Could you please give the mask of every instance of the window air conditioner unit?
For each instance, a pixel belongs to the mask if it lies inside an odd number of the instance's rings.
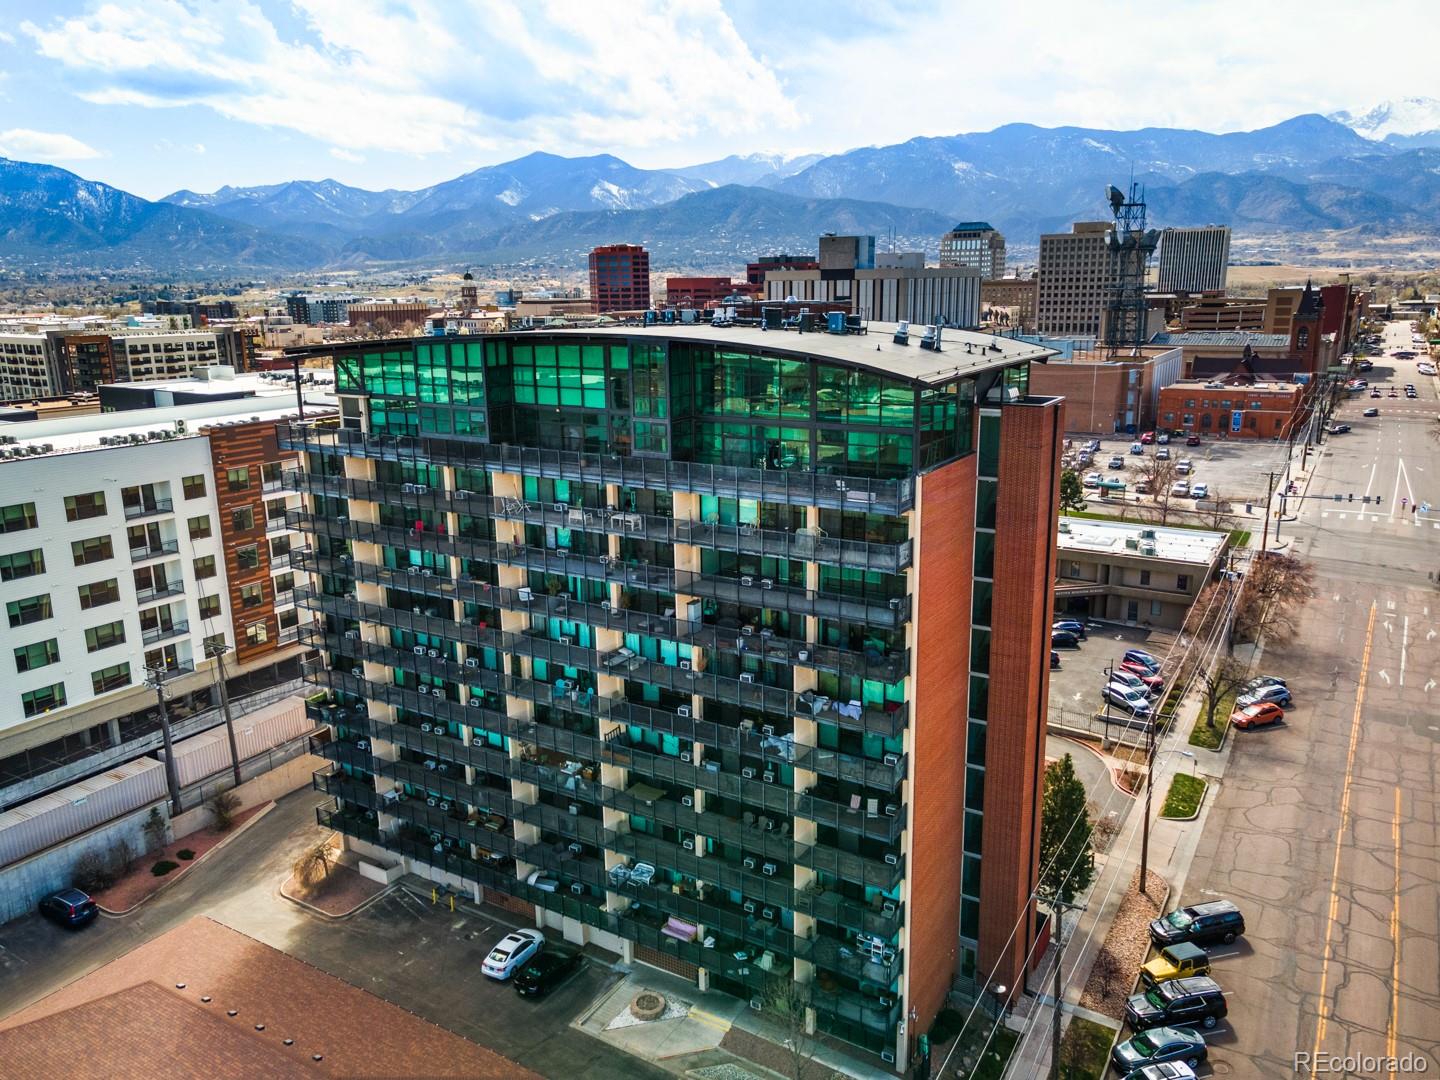
[[[561,645],[568,646],[573,644],[573,638],[570,636],[560,636],[557,642]]]
[[[568,504],[561,502],[557,502],[552,505],[553,512],[564,513],[568,510]]]
[[[692,753],[689,751],[682,751],[680,755],[680,761],[688,763],[692,761]]]
[[[432,724],[427,722],[423,722],[420,726],[422,732],[428,733],[432,731]]]
[[[533,591],[528,587],[523,587],[517,590],[517,596],[520,601],[528,603],[533,599]]]
[[[894,804],[887,804],[885,808],[885,815],[893,818],[898,816],[898,807]]]
[[[462,489],[457,489],[453,494],[454,499],[468,499],[473,493],[468,490]]]
[[[688,851],[695,851],[695,841],[692,839],[686,839],[682,841],[682,847]]]
[[[472,696],[469,701],[469,707],[482,707],[483,703],[482,697]]]
[[[754,683],[754,677],[753,673],[743,672],[739,676],[739,681],[743,683]]]
[[[419,567],[412,565],[406,567],[407,573],[411,575],[416,575],[419,571]]]
[[[753,577],[749,576],[741,576],[739,580],[741,586],[750,587],[753,585],[754,581]]]
[[[775,773],[772,771],[767,771],[762,774],[762,780],[766,783],[775,783]]]
[[[422,656],[425,655],[425,647],[417,645],[413,647],[413,653],[418,656]]]
[[[438,808],[443,811],[449,811],[451,808],[451,804],[448,800],[443,800],[438,803]]]
[[[568,813],[572,816],[579,816],[580,812],[580,805],[572,803],[568,805]]]
[[[889,599],[889,607],[893,610],[899,610],[902,604],[902,598],[896,598]]]
[[[601,606],[602,610],[609,612],[612,608],[610,601],[606,600],[607,601],[602,601]]]
[[[885,861],[888,865],[897,866],[899,862],[899,856],[893,853],[886,853],[884,857]]]
[[[746,870],[754,870],[756,867],[756,858],[749,856],[745,856],[743,859],[743,865]]]
[[[433,572],[431,568],[425,567],[420,570],[420,575],[428,577],[433,576]]]
[[[465,659],[465,666],[468,668],[478,668],[478,658],[470,657]]]
[[[754,914],[756,910],[756,905],[754,901],[744,901],[743,909],[746,914]]]
[[[763,736],[774,736],[775,733],[773,725],[767,725],[762,725],[761,730]]]
[[[437,807],[437,799],[433,797],[427,797],[426,804],[430,807]]]
[[[355,745],[358,750],[368,750],[370,745],[368,740],[362,739],[357,741]]]
[[[352,668],[352,675],[357,676],[364,676],[364,671],[363,667],[356,667]]]
[[[415,486],[411,483],[402,483],[401,487],[402,493],[409,493],[413,492]]]
[[[427,649],[427,656],[430,658],[438,658],[439,654],[437,649]]]
[[[882,1061],[891,1064],[895,1063],[896,1058],[894,1050],[885,1049],[881,1051]]]
[[[766,876],[774,876],[777,869],[776,864],[767,862],[761,868],[761,872]]]
[[[680,670],[687,671],[691,670],[692,664],[690,660],[682,660],[679,661],[679,666]]]
[[[887,917],[891,917],[895,915],[897,910],[897,906],[895,902],[891,901],[884,901],[882,904],[882,914]]]
[[[764,1006],[764,1001],[760,998],[751,998],[749,1002],[750,1008],[758,1012],[763,1010]]]
[[[575,895],[583,895],[584,889],[584,885],[580,882],[577,881],[572,883],[569,890]]]
[[[776,914],[774,908],[766,907],[761,910],[761,918],[765,920],[773,920]]]
[[[752,636],[754,631],[752,626],[746,625],[747,626],[742,626],[741,631],[742,636]]]
[[[803,663],[808,661],[810,657],[810,654],[808,650],[802,649],[797,651],[797,660]]]
[[[888,753],[884,755],[883,761],[886,766],[894,767],[899,764],[899,755],[894,753]]]
[[[756,773],[754,768],[750,767],[746,767],[741,770],[742,777],[746,779],[754,779]]]
[[[345,631],[345,637],[350,640],[358,640],[360,636],[359,631],[354,629]]]
[[[583,845],[578,842],[571,842],[567,849],[570,853],[578,855],[583,854]]]
[[[686,717],[691,717],[691,706],[685,705],[681,706],[678,706],[676,710],[677,716]]]
[[[694,801],[693,796],[687,795],[682,797],[681,801],[683,806],[688,807],[693,807],[693,803]],[[688,754],[682,756],[682,758],[688,760]]]
[[[773,589],[774,585],[773,579],[766,578],[762,578],[759,586],[763,589]]]
[[[414,493],[423,495],[429,493],[429,486],[416,484],[413,488]]]
[[[430,687],[427,685],[418,685],[418,692],[423,695],[428,695],[430,692]]]

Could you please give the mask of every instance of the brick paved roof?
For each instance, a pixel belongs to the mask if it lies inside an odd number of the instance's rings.
[[[147,1080],[166,1075],[196,1075],[212,1080],[362,1076],[539,1080],[538,1075],[493,1052],[206,917],[196,917],[0,1021],[0,1061],[7,1080],[56,1076]]]

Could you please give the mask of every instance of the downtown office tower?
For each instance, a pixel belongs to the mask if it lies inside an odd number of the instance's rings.
[[[291,520],[310,540],[295,562],[311,573],[312,712],[334,732],[316,748],[332,762],[315,780],[336,802],[319,814],[354,849],[510,909],[574,943],[592,943],[760,1004],[778,981],[801,983],[807,1022],[875,1052],[901,1072],[953,986],[1017,988],[1037,936],[1034,902],[1063,403],[1028,396],[1028,365],[1051,354],[1026,342],[948,330],[938,352],[872,323],[867,334],[788,333],[757,328],[634,327],[351,343],[321,349],[335,361],[340,415],[281,430],[281,445],[301,455],[288,482],[306,498]]]

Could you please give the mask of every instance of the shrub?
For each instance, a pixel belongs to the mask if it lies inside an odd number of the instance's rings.
[[[74,886],[87,893],[94,893],[102,891],[114,883],[116,876],[107,861],[100,855],[92,852],[83,856],[77,861],[72,870]]]
[[[176,852],[177,857],[183,861],[187,861],[191,860],[195,857],[195,853],[192,849],[184,848]]]
[[[293,873],[302,886],[311,887],[327,878],[334,861],[334,853],[327,839],[314,844],[304,851],[293,866]]]
[[[240,799],[230,791],[223,791],[218,793],[209,800],[208,805],[214,819],[214,827],[219,831],[227,831],[233,824],[234,816],[240,805]]]
[[[156,849],[165,846],[167,829],[167,824],[158,807],[152,807],[143,826],[150,849]]]
[[[135,859],[135,852],[129,841],[122,839],[115,844],[113,864],[115,868],[115,874],[117,878],[125,875],[132,869]]]
[[[177,869],[179,865],[171,860],[163,859],[156,862],[151,869],[152,874],[158,877],[163,876]]]

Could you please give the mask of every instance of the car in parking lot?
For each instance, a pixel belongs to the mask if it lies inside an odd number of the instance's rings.
[[[1097,471],[1093,471],[1085,475],[1082,482],[1083,487],[1092,489],[1099,487],[1103,478],[1101,473]]]
[[[1237,699],[1237,706],[1244,707],[1257,704],[1271,703],[1287,708],[1291,706],[1293,699],[1287,686],[1271,683],[1245,691]]]
[[[1157,449],[1156,454],[1157,460],[1170,460],[1170,452],[1168,446],[1162,446]]]
[[[1173,483],[1170,490],[1171,497],[1188,497],[1190,490],[1189,482],[1184,480],[1180,480]]]
[[[1057,670],[1061,668],[1061,662],[1059,653],[1052,648],[1050,651],[1050,668],[1053,670]]]
[[[1141,966],[1141,980],[1147,986],[1154,986],[1169,980],[1210,974],[1210,963],[1208,955],[1201,947],[1189,942],[1180,942],[1161,949],[1158,955]]]
[[[1146,1065],[1127,1074],[1122,1080],[1197,1080],[1197,1073],[1182,1061],[1168,1061]]]
[[[57,891],[46,896],[39,902],[39,910],[42,915],[61,926],[73,929],[86,925],[98,917],[98,907],[95,901],[86,893],[78,889],[71,888]]]
[[[1188,459],[1181,459],[1177,462],[1176,469],[1177,473],[1182,476],[1189,476],[1193,471],[1193,462]]]
[[[1195,1026],[1212,1030],[1228,1013],[1225,997],[1218,983],[1205,975],[1170,980],[1128,998],[1125,1010],[1127,1021],[1135,1031],[1167,1026]]]
[[[1379,413],[1379,409],[1375,407],[1369,407],[1364,410],[1362,414],[1363,417],[1378,417]]]
[[[1108,468],[1113,469],[1124,469],[1126,465],[1124,457],[1119,455],[1114,455],[1109,459]]]
[[[1238,729],[1245,730],[1265,726],[1283,721],[1285,716],[1284,710],[1278,704],[1266,702],[1237,708],[1230,716],[1230,723]]]
[[[1139,1033],[1130,1039],[1116,1043],[1111,1053],[1111,1064],[1121,1075],[1128,1075],[1143,1066],[1163,1062],[1180,1061],[1193,1069],[1206,1060],[1208,1051],[1204,1038],[1192,1029],[1160,1027]]]
[[[1208,497],[1208,485],[1202,482],[1192,485],[1190,493],[1195,500],[1202,500]]]
[[[1140,435],[1138,441],[1144,445],[1151,445],[1155,440],[1155,432],[1151,431],[1147,431]]]
[[[1169,444],[1171,436],[1167,433],[1162,432],[1157,435],[1156,439],[1156,443],[1161,446],[1165,446]]]
[[[1072,631],[1066,630],[1052,630],[1051,641],[1052,648],[1059,647],[1069,647],[1078,648],[1080,640],[1079,636]]]
[[[581,965],[581,957],[579,953],[568,951],[548,950],[534,955],[520,967],[513,979],[512,983],[519,996],[535,998],[543,996],[577,972]]]
[[[1052,630],[1068,630],[1074,633],[1082,640],[1088,636],[1087,630],[1085,625],[1081,620],[1069,619],[1057,619],[1052,624]]]
[[[1248,693],[1268,685],[1277,685],[1283,687],[1288,686],[1285,680],[1275,676],[1264,675],[1251,678],[1241,689],[1240,693]]]
[[[1198,435],[1192,434],[1186,437],[1186,445],[1192,447],[1201,445],[1201,441]]]
[[[1158,694],[1163,687],[1164,681],[1160,676],[1142,676],[1132,671],[1118,669],[1112,671],[1109,676],[1110,682],[1153,695]]]
[[[1347,423],[1337,422],[1332,424],[1328,430],[1330,434],[1336,434],[1347,433],[1351,431],[1351,426]]]
[[[1129,453],[1132,455],[1143,455],[1145,451],[1145,444],[1138,442],[1130,444]]]
[[[1094,453],[1098,452],[1101,448],[1101,443],[1099,439],[1091,439],[1086,443],[1085,447],[1089,452]]]
[[[1405,392],[1405,396],[1409,399],[1415,399],[1419,396],[1416,391],[1412,389],[1407,389]]]
[[[512,931],[499,941],[482,962],[482,972],[488,977],[499,980],[509,979],[521,966],[541,949],[544,943],[543,933],[529,928]]]
[[[1104,686],[1102,692],[1102,700],[1136,716],[1143,719],[1152,716],[1153,708],[1150,694],[1146,691],[1132,688],[1119,683],[1111,682]]]
[[[1182,907],[1150,923],[1151,941],[1159,948],[1187,940],[1201,946],[1218,942],[1229,944],[1245,932],[1245,922],[1242,914],[1232,901],[1221,899],[1200,904]]]
[[[1121,662],[1135,662],[1143,665],[1148,668],[1154,673],[1158,674],[1162,666],[1162,662],[1158,658],[1144,650],[1135,648],[1125,650]]]

